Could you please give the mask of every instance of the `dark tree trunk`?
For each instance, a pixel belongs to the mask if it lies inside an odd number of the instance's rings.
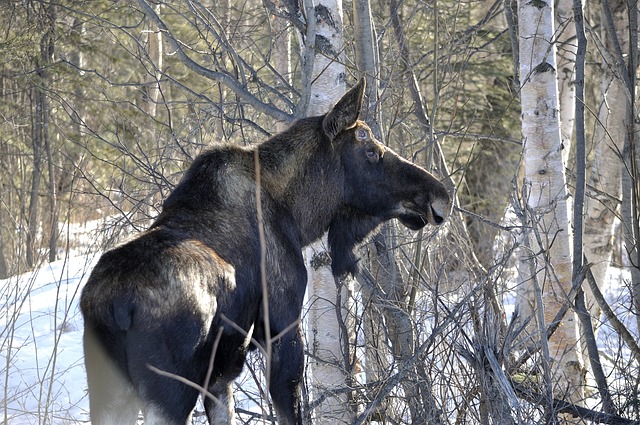
[[[34,121],[32,127],[32,144],[33,154],[32,161],[33,167],[32,171],[31,186],[29,194],[30,199],[29,201],[27,223],[26,246],[26,257],[27,265],[30,269],[35,263],[36,242],[38,227],[39,188],[41,179],[42,135],[42,115],[43,103],[42,99],[43,93],[37,87],[32,90],[32,94],[31,103],[35,105]]]

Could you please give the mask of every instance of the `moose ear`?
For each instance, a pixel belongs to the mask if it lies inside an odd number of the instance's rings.
[[[362,78],[352,89],[348,91],[326,115],[323,121],[323,130],[330,140],[334,139],[339,132],[355,124],[358,118],[362,106],[365,88],[365,78]]]

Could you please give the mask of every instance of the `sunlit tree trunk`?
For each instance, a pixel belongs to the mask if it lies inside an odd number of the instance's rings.
[[[0,280],[9,277],[9,267],[7,259],[9,252],[9,247],[4,235],[6,227],[8,228],[4,217],[8,202],[4,201],[5,205],[0,205]],[[6,158],[8,158],[7,149],[7,144],[3,142],[0,146],[0,167],[7,172],[9,163],[7,163]],[[0,98],[9,98],[7,87],[9,84],[9,80],[0,74]],[[7,197],[5,194],[5,200]]]
[[[163,54],[163,37],[162,32],[156,23],[152,19],[147,16],[141,36],[140,51],[142,58],[140,62],[145,69],[145,74],[141,77],[145,83],[140,90],[140,95],[141,99],[139,101],[140,109],[153,119],[157,118],[161,91],[160,82],[162,78],[163,63],[164,59]],[[149,188],[148,197],[145,201],[145,213],[146,217],[154,217],[157,213],[157,206],[160,202],[159,193],[154,185]],[[154,140],[160,137],[156,133],[153,126],[149,126],[141,129],[144,139],[149,140]],[[160,3],[151,6],[158,17],[162,18],[162,8]]]
[[[518,2],[520,66],[522,117],[522,129],[524,149],[526,203],[531,215],[533,230],[529,236],[534,263],[534,273],[531,280],[521,283],[525,286],[536,282],[542,290],[542,305],[535,305],[544,313],[538,315],[545,323],[539,323],[539,336],[544,340],[547,329],[564,304],[571,302],[572,273],[571,232],[568,217],[567,197],[560,131],[558,93],[556,76],[557,68],[554,43],[553,2],[549,0],[531,2],[523,0]],[[578,328],[575,314],[571,308],[548,341],[548,353],[554,396],[576,403],[582,403],[583,379],[583,369],[578,340]]]
[[[281,81],[276,81],[276,86],[292,83],[291,64],[291,50],[292,46],[291,39],[292,39],[290,27],[287,21],[280,17],[272,16],[272,42],[273,58],[272,60],[275,71],[276,70]],[[285,122],[277,122],[277,132],[284,131],[289,124]],[[276,4],[279,8],[281,2],[277,0]]]
[[[632,270],[633,297],[635,310],[636,324],[637,328],[640,328],[640,142],[640,123],[637,119],[629,120],[634,123],[629,134],[632,138],[629,145],[633,146],[634,164],[633,182],[635,182],[635,191],[633,191],[635,201],[633,209],[635,241],[631,255],[634,266]],[[638,96],[637,81],[637,72],[639,59],[638,55],[640,48],[640,37],[638,33],[640,30],[640,12],[635,4],[628,4],[631,41],[629,51],[629,59],[630,63],[628,68],[634,72],[630,72],[630,88],[634,101],[629,116],[632,117],[637,117],[640,100]]]
[[[615,67],[616,55],[611,31],[615,31],[623,51],[627,51],[629,47],[628,26],[625,1],[610,1],[615,28],[611,29],[604,28],[601,32],[604,45],[599,51],[605,56],[602,61],[601,101],[598,112],[598,118],[595,136],[595,154],[590,166],[590,191],[586,200],[585,235],[585,254],[591,266],[591,270],[598,285],[604,285],[607,276],[613,249],[613,238],[617,213],[621,196],[621,183],[622,155],[626,133],[628,113],[631,99],[626,91],[623,79]],[[590,292],[587,287],[587,302],[593,317],[599,317],[599,310],[589,295]]]
[[[349,353],[343,351],[343,342],[353,339],[345,331],[343,319],[349,316],[348,305],[342,303],[352,298],[353,284],[351,279],[337,280],[332,276],[325,237],[322,241],[314,244],[306,249],[308,276],[308,347],[312,354],[309,365],[313,398],[326,397],[313,413],[317,421],[339,424],[352,422],[354,415],[349,405],[350,397],[345,389],[351,363]],[[312,16],[307,15],[309,21],[313,19],[315,24],[315,32],[313,39],[304,41],[315,45],[311,78],[310,95],[306,115],[311,116],[324,114],[336,103],[345,92],[345,68],[342,54],[343,50],[342,0],[322,0],[314,3]]]
[[[637,83],[639,36],[639,12],[636,4],[627,2],[622,5],[603,0],[604,11],[606,16],[609,4],[612,14],[614,5],[618,7],[626,7],[628,22],[629,47],[627,51],[617,46],[616,51],[618,57],[615,61],[615,67],[617,72],[623,79],[625,83],[625,93],[628,98],[629,107],[625,121],[626,127],[625,143],[622,155],[624,164],[622,176],[622,200],[621,211],[623,235],[625,243],[625,261],[630,264],[631,284],[631,290],[634,311],[636,319],[636,325],[640,327],[640,147],[638,141],[638,134],[640,130],[640,124],[637,119],[638,110],[637,106],[640,101],[637,96]],[[612,17],[608,17],[609,22],[616,20]],[[615,27],[615,23],[607,27]],[[626,57],[626,62],[622,59]]]
[[[574,84],[575,76],[575,63],[577,46],[576,39],[576,30],[573,18],[573,0],[556,0],[557,56],[557,74],[559,94],[561,138],[564,147],[563,152],[563,158],[565,165],[568,163],[568,157],[571,151],[572,138],[575,122],[575,88]]]
[[[163,66],[163,47],[162,32],[152,23],[149,25],[150,29],[145,34],[146,47],[148,59],[149,74],[155,78],[155,81],[146,86],[146,98],[144,104],[144,109],[150,116],[155,117],[157,113],[157,107],[160,94],[160,83]],[[158,2],[154,7],[156,14],[161,17],[161,6]]]
[[[8,251],[6,242],[5,242],[3,234],[4,222],[4,208],[0,208],[0,279],[4,279],[10,276],[10,271],[5,253],[5,251]]]
[[[87,107],[85,99],[86,94],[83,85],[79,84],[75,87],[73,96],[68,99],[70,108],[69,115],[71,119],[71,136],[76,143],[83,144],[83,140],[86,136],[84,130],[86,125],[87,113]],[[71,203],[75,195],[74,193],[70,193],[74,180],[82,162],[80,151],[72,148],[64,152],[64,157],[69,157],[62,160],[59,175],[59,180],[58,185],[60,194],[68,194],[67,200]],[[77,75],[83,75],[86,64],[86,55],[78,45],[69,55],[69,60],[76,68]],[[86,36],[85,22],[81,19],[77,18],[73,21],[71,32],[76,40],[83,40]]]

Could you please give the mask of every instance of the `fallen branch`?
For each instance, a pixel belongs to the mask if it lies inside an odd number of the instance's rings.
[[[619,425],[640,425],[640,421],[630,420],[617,415],[605,413],[582,407],[566,401],[553,398],[553,402],[552,410],[557,413],[565,413],[570,414],[575,417],[602,424]],[[511,381],[513,387],[517,396],[531,403],[546,406],[548,407],[548,400],[541,394],[531,390],[521,385]]]

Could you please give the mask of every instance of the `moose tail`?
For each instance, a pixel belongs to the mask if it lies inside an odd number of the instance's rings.
[[[123,331],[128,331],[131,327],[134,310],[134,304],[129,296],[116,296],[112,302],[113,308],[113,318],[118,330]]]

